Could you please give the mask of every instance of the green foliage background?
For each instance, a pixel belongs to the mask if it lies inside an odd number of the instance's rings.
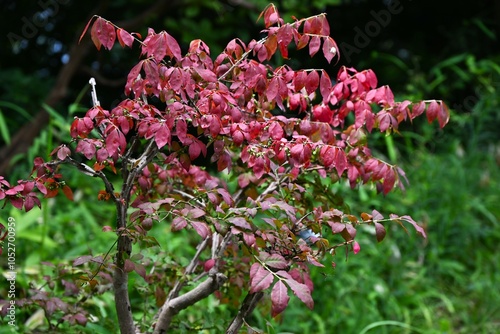
[[[429,240],[422,240],[410,231],[408,235],[398,226],[389,226],[387,238],[378,245],[370,229],[358,234],[362,252],[346,260],[340,253],[333,259],[336,265],[313,269],[315,309],[310,311],[293,296],[288,310],[279,319],[270,319],[269,304],[263,303],[261,310],[248,320],[250,325],[267,333],[500,333],[500,274],[496,267],[500,261],[498,246],[500,242],[500,158],[499,125],[500,52],[498,46],[499,12],[493,1],[482,1],[458,8],[450,1],[401,2],[405,10],[398,16],[358,54],[354,54],[350,66],[373,69],[381,82],[390,84],[399,99],[439,98],[447,102],[453,112],[449,125],[442,131],[422,120],[403,129],[402,136],[391,139],[380,135],[372,145],[391,162],[397,162],[407,173],[410,183],[405,193],[397,191],[386,197],[377,196],[369,186],[353,190],[331,186],[330,191],[343,195],[354,211],[367,211],[375,208],[383,213],[409,214],[426,225]],[[44,276],[56,270],[42,262],[70,263],[79,255],[106,252],[114,236],[100,231],[113,220],[113,207],[96,200],[100,185],[91,183],[86,177],[68,169],[70,184],[76,191],[74,204],[62,197],[43,201],[43,209],[25,214],[9,208],[0,209],[0,220],[5,223],[7,216],[15,217],[17,224],[18,294],[25,294],[31,281],[41,286]],[[61,53],[51,52],[50,42],[38,44],[33,42],[17,54],[6,52],[11,47],[2,38],[0,106],[1,143],[6,144],[18,128],[38,111],[59,67]],[[234,2],[192,0],[174,9],[166,18],[152,18],[147,22],[157,30],[165,29],[183,42],[202,37],[217,53],[229,39],[237,36],[245,40],[258,36],[259,26],[254,23],[259,11],[239,8]],[[46,156],[57,142],[67,140],[71,118],[89,106],[85,83],[88,75],[80,74],[73,80],[67,99],[53,109],[45,106],[52,120],[26,154],[15,158],[16,167],[7,176],[10,181],[27,176],[30,161],[37,155]],[[300,1],[285,1],[277,7],[296,17],[328,11],[333,37],[338,41],[354,41],[356,27],[364,28],[371,19],[370,11],[383,9],[382,2],[322,0],[305,7]],[[229,319],[234,309],[211,298],[180,314],[178,333],[220,333],[224,328],[221,319]],[[189,252],[184,248],[186,235],[170,233],[167,226],[154,226],[155,235],[167,245],[157,260],[170,270],[189,261]],[[90,300],[88,306],[98,321],[87,324],[86,333],[116,333],[112,294],[105,293]],[[71,46],[65,30],[80,31],[86,19],[74,5],[68,5],[54,18],[55,24],[66,29],[45,32],[48,40],[63,42],[63,52]],[[103,52],[88,56],[89,64],[99,58],[102,73],[114,78],[124,74],[133,58],[118,50],[116,56]],[[46,329],[45,321],[39,312],[25,310],[17,313],[25,333]],[[144,5],[137,1],[110,4],[109,20],[131,17]],[[4,22],[4,31],[19,31],[21,15],[31,15],[39,9],[22,2]],[[133,276],[132,300],[154,304],[150,289],[141,278]],[[110,103],[121,93],[120,89],[103,88],[103,104]],[[292,60],[295,66],[326,66],[298,56]],[[453,7],[454,22],[445,22],[443,17]],[[254,8],[263,9],[268,2],[248,1]],[[0,283],[0,295],[5,295],[6,287],[4,279]],[[10,333],[3,318],[0,333]],[[137,309],[137,321],[145,313]],[[0,257],[0,266],[5,269],[5,259]],[[422,22],[410,26],[417,16]],[[61,332],[73,332],[63,326]],[[83,7],[90,10],[95,3]]]

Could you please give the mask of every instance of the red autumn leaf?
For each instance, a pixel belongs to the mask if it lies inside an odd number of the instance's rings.
[[[131,48],[134,40],[134,37],[129,33],[121,28],[118,28],[117,30],[117,34],[118,40],[121,46],[123,47],[127,46]]]
[[[302,34],[304,35],[301,35],[297,43],[297,49],[299,50],[305,47],[309,42],[310,36],[306,34]]]
[[[106,141],[106,149],[108,150],[109,156],[113,156],[116,154],[122,154],[124,151],[126,147],[126,141],[125,137],[122,132],[117,129],[115,129],[110,132],[106,138],[105,143]],[[94,149],[95,151],[95,146]]]
[[[185,218],[181,216],[177,216],[172,220],[172,224],[171,227],[172,231],[177,231],[183,229],[187,226],[187,222]]]
[[[421,101],[421,102],[413,104],[411,118],[414,119],[414,118],[420,116],[425,110],[425,106],[426,108],[425,102]]]
[[[346,239],[346,240],[350,240],[355,238],[357,233],[357,231],[352,224],[347,223],[346,225],[345,223],[345,231],[348,235]],[[354,216],[354,221],[356,221],[356,219]]]
[[[243,233],[243,235],[244,241],[247,246],[252,247],[255,245],[256,239],[255,235],[252,233]]]
[[[181,53],[181,49],[177,41],[172,36],[165,32],[163,32],[166,36],[166,41],[168,49],[168,55],[178,61],[181,60],[182,56]]]
[[[284,132],[282,126],[277,122],[271,122],[271,123],[268,130],[270,135],[273,140],[278,141],[282,139],[284,135]]]
[[[277,42],[280,47],[287,47],[291,42],[293,38],[293,29],[291,25],[289,24],[285,24],[280,27],[277,32]]]
[[[322,96],[324,103],[328,102],[328,98],[332,89],[332,83],[330,78],[326,71],[322,71],[320,82],[320,92]]]
[[[333,165],[335,157],[335,152],[334,148],[330,146],[325,145],[321,147],[319,156],[322,162],[325,167],[329,167]]]
[[[316,17],[319,22],[320,28],[320,34],[324,36],[329,36],[330,34],[330,29],[328,21],[325,14],[322,14]]]
[[[296,280],[290,277],[290,279],[286,279],[286,282],[290,288],[291,288],[294,293],[308,308],[313,309],[314,305],[314,302],[312,298],[310,289],[305,284],[297,282]]]
[[[248,222],[244,217],[231,217],[233,218],[229,218],[228,221],[229,222],[235,226],[236,226],[243,229],[250,230],[252,229],[250,224]]]
[[[427,109],[426,113],[429,124],[430,123],[435,120],[438,116],[439,110],[440,112],[440,107],[436,100],[432,100],[427,108]]]
[[[272,284],[274,277],[272,273],[267,270],[258,263],[254,263],[250,269],[250,293],[254,293],[262,291],[268,288]]]
[[[375,230],[377,242],[381,242],[385,237],[386,236],[386,232],[385,228],[382,224],[375,222],[374,221],[375,229]]]
[[[442,129],[448,122],[449,120],[449,111],[447,106],[444,102],[440,102],[439,105],[440,107],[438,111],[438,116],[437,114],[439,124]]]
[[[218,172],[222,171],[227,168],[229,171],[231,168],[232,164],[232,160],[230,155],[226,152],[224,152],[217,162]]]
[[[210,229],[207,225],[206,223],[202,222],[193,221],[192,220],[191,225],[198,234],[204,239],[208,237],[211,233]]]
[[[62,145],[58,151],[57,150],[57,155],[58,159],[62,160],[66,160],[64,159],[71,154],[71,150],[65,145]]]
[[[62,190],[65,196],[71,201],[73,201],[74,200],[73,195],[73,193],[70,187],[66,185],[65,184],[62,188]]]
[[[317,71],[313,70],[307,76],[305,83],[305,87],[308,94],[310,94],[316,90],[318,88],[319,84],[319,75]]]
[[[193,208],[189,210],[189,217],[195,219],[203,216],[207,213],[203,210],[198,208]]]
[[[345,230],[345,224],[337,222],[330,222],[332,221],[328,222],[332,230],[333,234],[341,233],[341,232]]]
[[[196,68],[195,70],[199,75],[202,79],[208,82],[215,82],[217,81],[217,77],[215,73],[213,71],[206,69],[200,68]]]
[[[92,255],[86,255],[84,256],[80,256],[76,259],[75,260],[74,259],[73,266],[78,266],[86,263],[90,261],[93,257]]]
[[[321,35],[322,33],[322,28],[321,23],[316,15],[305,20],[303,29],[304,33],[316,35]]]
[[[40,208],[40,203],[38,199],[38,198],[31,196],[26,196],[24,200],[24,204],[23,205],[26,212],[30,211],[35,205],[36,203]]]
[[[199,139],[194,139],[192,143],[189,146],[188,152],[191,160],[192,161],[197,158],[200,154],[203,154],[203,156],[206,156],[206,152],[207,153],[205,144],[198,140]]]
[[[166,124],[162,124],[157,131],[154,137],[155,143],[156,143],[158,148],[160,149],[166,145],[166,144],[170,144],[171,136],[170,130]]]
[[[266,41],[264,43],[265,48],[267,52],[267,60],[270,60],[271,58],[276,52],[278,45],[277,40],[277,36],[275,35],[270,35]]]
[[[288,290],[286,286],[282,280],[278,280],[275,284],[271,292],[272,312],[272,318],[283,312],[287,306],[289,301]]]
[[[347,158],[344,151],[342,149],[338,148],[336,148],[335,165],[335,167],[339,176],[340,177],[341,177],[344,171],[348,168],[347,164]]]
[[[305,88],[307,77],[307,73],[304,71],[297,71],[294,76],[293,81],[295,91],[300,91],[304,86]]]
[[[111,50],[114,44],[116,37],[116,31],[114,26],[108,21],[100,17],[98,17],[95,21],[92,27],[91,32],[91,38],[99,51],[102,44],[106,49]]]
[[[145,60],[141,60],[139,63],[132,68],[127,77],[127,82],[125,86],[125,93],[126,95],[130,94],[133,90],[134,84],[141,72]]]
[[[266,28],[268,28],[274,24],[277,23],[279,19],[279,15],[277,10],[274,4],[270,4],[259,16],[257,20],[259,20],[263,15],[264,19],[264,23]]]
[[[157,62],[161,62],[168,53],[167,39],[165,31],[158,34],[155,33],[153,29],[149,28],[148,31],[148,37],[144,41],[142,47],[143,53],[147,54],[147,57],[153,57]]]
[[[336,43],[331,37],[328,36],[323,38],[323,45],[322,50],[325,57],[328,62],[329,64],[334,57],[339,57],[339,52],[338,47]]]
[[[80,141],[79,141],[76,148],[76,152],[81,153],[89,160],[93,158],[96,152],[96,148],[94,144],[86,140],[82,140]]]
[[[321,45],[321,40],[319,36],[312,36],[312,37],[309,43],[309,54],[312,58],[319,50]]]
[[[232,206],[234,202],[232,197],[230,193],[225,189],[221,188],[218,188],[217,191],[222,197],[225,202],[230,206]]]
[[[140,276],[145,280],[146,280],[146,271],[145,267],[141,264],[139,263],[135,263],[135,269],[136,273]]]
[[[385,195],[391,191],[394,187],[396,180],[396,171],[392,168],[388,168],[386,172],[385,172],[383,184],[383,192]]]
[[[38,190],[44,195],[48,194],[47,193],[47,189],[43,183],[41,182],[36,182],[36,184],[35,184]]]
[[[93,16],[87,23],[79,39],[78,43],[80,43],[83,37],[87,31],[91,23],[97,16]]]
[[[408,222],[412,225],[414,226],[415,230],[425,238],[427,238],[424,228],[417,224],[411,217],[406,215],[407,216],[401,216],[400,219]]]
[[[282,255],[278,254],[270,254],[266,252],[260,252],[259,257],[260,260],[268,266],[275,269],[283,269],[287,268],[289,264],[288,262]]]
[[[143,64],[143,69],[146,75],[146,78],[148,82],[152,87],[153,91],[157,90],[157,87],[159,83],[160,79],[160,77],[157,63],[153,60],[145,60]]]
[[[278,94],[279,86],[278,79],[277,77],[273,77],[270,82],[267,88],[266,93],[267,100],[270,101],[274,100],[275,98]]]
[[[16,208],[20,210],[22,209],[23,205],[23,199],[19,197],[12,197],[10,198],[9,199],[11,204]],[[56,193],[57,195],[57,191],[56,189]]]
[[[131,260],[127,259],[126,259],[124,264],[124,268],[123,268],[125,272],[129,273],[133,271],[135,269],[135,265],[134,264]]]
[[[261,178],[267,171],[265,160],[263,157],[259,157],[255,159],[255,162],[252,168],[252,169],[254,173],[257,178]]]

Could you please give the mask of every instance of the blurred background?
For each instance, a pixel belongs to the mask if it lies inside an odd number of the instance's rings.
[[[336,191],[347,199],[353,212],[369,211],[375,208],[384,214],[408,214],[425,225],[429,238],[423,241],[413,233],[406,234],[399,226],[388,226],[388,236],[378,245],[370,231],[358,234],[362,252],[346,260],[340,254],[335,257],[335,269],[330,266],[313,269],[315,309],[310,311],[296,298],[291,298],[291,305],[281,317],[271,320],[265,303],[262,313],[256,311],[250,324],[266,333],[500,333],[500,327],[500,131],[500,49],[499,45],[500,1],[482,0],[472,2],[391,0],[377,1],[349,0],[274,1],[284,19],[299,18],[326,12],[332,36],[339,45],[341,60],[337,65],[329,65],[319,57],[309,58],[307,52],[292,52],[291,67],[326,68],[333,78],[341,65],[359,69],[373,68],[381,84],[389,84],[398,100],[442,99],[451,109],[450,123],[441,131],[436,124],[428,124],[424,118],[404,127],[401,136],[375,136],[372,146],[376,152],[404,169],[410,182],[406,192],[396,191],[385,197],[379,196],[369,186],[353,190],[339,187]],[[74,116],[86,111],[91,104],[88,79],[95,76],[101,105],[111,109],[122,98],[126,75],[138,56],[137,50],[122,49],[117,45],[113,52],[97,51],[87,35],[77,43],[88,19],[97,14],[130,31],[146,35],[148,27],[169,32],[186,48],[191,40],[200,38],[210,46],[212,55],[217,55],[232,38],[238,37],[246,42],[258,37],[263,24],[256,19],[269,2],[259,0],[85,1],[56,0],[36,1],[0,1],[1,19],[0,58],[0,171],[11,183],[28,176],[34,156],[47,157],[57,144],[69,139],[69,126]],[[114,209],[94,199],[100,185],[91,185],[85,177],[68,170],[77,205],[61,197],[44,202],[43,209],[24,214],[7,207],[0,210],[0,222],[11,216],[18,220],[17,251],[23,271],[18,280],[20,295],[31,281],[41,278],[44,273],[39,264],[54,258],[70,260],[101,247],[113,239],[99,231]],[[230,307],[217,308],[208,301],[183,314],[186,324],[193,319],[200,319],[200,326],[214,329],[205,331],[218,333],[217,317],[229,317]],[[104,318],[113,312],[111,295],[103,295],[95,300],[97,312]],[[26,329],[42,328],[41,321],[22,313],[18,318],[28,322]],[[90,324],[89,331],[111,330],[111,325],[103,321],[99,324]],[[182,257],[182,240],[170,240],[169,247]],[[185,325],[183,332],[204,332]],[[138,288],[145,283],[137,278]]]

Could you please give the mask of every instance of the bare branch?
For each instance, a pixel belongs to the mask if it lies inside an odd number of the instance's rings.
[[[226,330],[226,334],[233,334],[237,333],[245,321],[245,320],[253,311],[262,297],[264,296],[263,292],[259,292],[255,293],[248,293],[243,302],[238,313]]]
[[[192,290],[180,296],[169,301],[164,306],[155,327],[154,334],[164,334],[168,332],[172,320],[174,316],[184,309],[207,297],[212,294],[222,286],[227,281],[227,277],[221,273],[211,271],[208,278]]]
[[[206,247],[208,243],[209,238],[206,238],[198,245],[196,253],[187,267],[184,273],[183,277],[179,278],[167,297],[166,304],[171,300],[178,297],[180,291],[186,284],[186,277],[191,274],[192,274],[195,268],[199,258],[202,252]]]

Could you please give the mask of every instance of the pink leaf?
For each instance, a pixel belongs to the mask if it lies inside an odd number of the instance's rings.
[[[186,227],[187,226],[187,222],[185,218],[181,216],[178,216],[174,218],[172,222],[172,231],[177,231],[182,229]]]
[[[438,121],[441,128],[442,128],[448,123],[449,119],[449,112],[448,108],[444,102],[441,102],[439,103],[440,107],[438,111]]]
[[[323,47],[322,50],[325,57],[328,62],[329,64],[333,58],[337,56],[338,56],[338,49],[337,45],[333,39],[331,37],[327,36],[328,37],[324,37]]]
[[[117,29],[117,34],[118,40],[121,46],[123,47],[127,46],[131,48],[134,40],[134,38],[131,34],[124,30],[120,28]]]
[[[74,266],[78,266],[86,263],[90,261],[93,257],[94,256],[88,255],[84,255],[86,256],[81,256],[74,260],[73,265]]]
[[[313,36],[310,41],[309,44],[309,53],[312,58],[319,50],[321,45],[321,40],[319,36]]]
[[[194,208],[189,211],[189,216],[194,219],[204,216],[206,214],[204,210],[198,208]]]
[[[158,130],[155,135],[155,144],[156,142],[158,148],[160,149],[167,144],[170,144],[171,136],[170,130],[166,124],[162,124],[162,125]]]
[[[260,260],[268,266],[275,269],[284,269],[288,267],[289,266],[288,262],[282,255],[278,254],[271,254],[264,252],[260,252],[259,257]]]
[[[211,233],[210,229],[207,225],[206,223],[194,221],[190,223],[192,226],[199,235],[204,239],[208,237]]]
[[[91,38],[99,51],[102,44],[106,49],[110,50],[113,46],[116,38],[116,32],[114,26],[110,22],[105,20],[100,17],[98,17],[95,21],[92,27],[91,32]]]
[[[177,41],[172,36],[165,32],[164,32],[166,36],[166,42],[168,47],[169,53],[169,55],[179,61],[182,57],[181,53],[181,49]]]
[[[294,279],[292,278],[288,278],[290,279],[286,279],[286,283],[287,283],[294,293],[308,308],[313,309],[314,305],[314,302],[311,295],[310,289],[304,284],[298,282]]]
[[[289,301],[288,290],[286,286],[282,281],[283,280],[278,280],[274,286],[271,292],[272,312],[272,316],[274,317],[284,311],[287,306]]]
[[[441,108],[435,100],[433,100],[429,105],[427,108],[426,114],[427,116],[428,122],[430,123],[436,119]]]
[[[272,284],[274,277],[272,273],[267,270],[258,263],[254,263],[251,267],[250,272],[250,276],[251,280],[250,285],[251,285],[250,290],[251,293],[254,293],[262,291],[268,288]]]
[[[390,192],[394,187],[396,179],[396,171],[392,168],[388,168],[384,176],[383,187],[383,193],[386,194]]]
[[[135,270],[142,278],[146,280],[146,271],[145,267],[141,264],[137,263],[135,263]]]
[[[310,94],[316,90],[318,88],[319,84],[319,75],[317,71],[315,69],[308,74],[306,79],[305,86],[307,93]]]
[[[414,226],[415,230],[425,238],[427,238],[426,233],[424,229],[424,228],[419,225],[409,216],[403,216],[399,218],[408,222]]]
[[[209,70],[201,68],[196,68],[195,71],[199,74],[202,79],[208,82],[215,82],[217,81],[217,77],[215,73]]]
[[[245,218],[241,217],[234,217],[228,219],[229,222],[236,226],[247,230],[251,230],[252,229],[251,226]]]
[[[332,89],[332,83],[330,78],[326,72],[327,71],[322,71],[322,73],[320,81],[320,92],[322,96],[324,102],[327,102],[327,100],[329,96]]]

